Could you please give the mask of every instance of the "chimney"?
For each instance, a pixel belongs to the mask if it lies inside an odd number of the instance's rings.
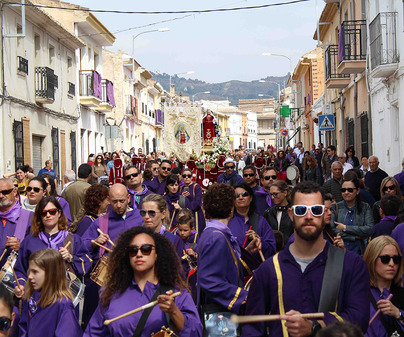
[[[175,96],[175,84],[171,84],[170,92],[171,96]]]

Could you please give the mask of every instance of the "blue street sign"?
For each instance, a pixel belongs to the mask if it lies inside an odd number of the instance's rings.
[[[330,115],[326,114],[328,115],[320,115],[318,116],[319,120],[319,130],[322,131],[328,131],[335,130],[335,122],[334,115]]]

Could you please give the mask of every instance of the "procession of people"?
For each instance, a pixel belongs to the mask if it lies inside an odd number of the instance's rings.
[[[352,147],[337,155],[335,146],[319,144],[307,152],[299,141],[294,149],[260,148],[247,152],[243,146],[222,155],[213,168],[206,172],[195,164],[195,158],[182,163],[172,154],[156,153],[144,154],[143,149],[101,154],[79,166],[77,180],[66,170],[64,186],[57,186],[48,160],[41,175],[35,176],[24,166],[0,180],[0,217],[3,223],[0,227],[0,336],[95,336],[202,336],[206,337],[233,336],[259,337],[270,336],[329,336],[326,331],[344,331],[338,336],[357,337],[404,336],[403,239],[401,232],[404,228],[403,173],[390,177],[381,169],[376,156],[356,158]]]

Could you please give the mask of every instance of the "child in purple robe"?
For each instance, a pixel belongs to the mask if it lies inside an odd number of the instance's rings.
[[[100,304],[91,319],[84,334],[85,337],[124,337],[128,336],[147,337],[160,331],[163,325],[168,327],[181,337],[202,337],[202,325],[194,303],[181,276],[181,268],[179,260],[169,239],[149,228],[139,226],[131,228],[122,234],[116,243],[116,246],[110,256],[105,280],[100,298]],[[136,308],[140,307],[156,299],[158,303],[146,315],[147,311],[142,311],[113,321],[113,319]],[[175,291],[181,293],[175,298],[171,296]],[[112,320],[108,326],[104,324],[105,319]],[[144,323],[140,323],[143,315]]]
[[[32,254],[29,259],[28,282],[26,282],[24,300],[22,306],[21,318],[19,323],[20,333],[19,337],[51,337],[56,336],[65,337],[82,337],[82,331],[75,314],[75,310],[72,301],[72,294],[68,286],[64,261],[60,253],[53,249],[41,249]]]

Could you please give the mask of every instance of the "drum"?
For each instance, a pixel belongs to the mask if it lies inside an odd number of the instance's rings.
[[[13,271],[14,266],[16,262],[18,256],[18,252],[14,251],[11,251],[10,255],[8,256],[7,260],[3,266],[0,271],[0,277],[1,281],[5,286],[11,293],[14,293],[14,287],[15,289],[14,280],[15,282]]]
[[[173,337],[177,337],[177,336],[173,331],[168,328],[164,328],[166,327],[164,325],[161,330],[155,334],[150,335],[153,337],[167,337],[171,336]]]
[[[296,183],[299,177],[299,169],[294,165],[292,165],[287,168],[286,173],[287,179],[289,179],[292,183]]]
[[[85,284],[82,283],[78,277],[73,273],[69,271],[66,271],[66,275],[68,282],[68,284],[73,296],[73,303],[74,307],[76,307],[84,297]]]
[[[106,276],[108,261],[108,256],[103,255],[99,260],[91,273],[90,279],[100,286],[102,286],[104,282]]]

